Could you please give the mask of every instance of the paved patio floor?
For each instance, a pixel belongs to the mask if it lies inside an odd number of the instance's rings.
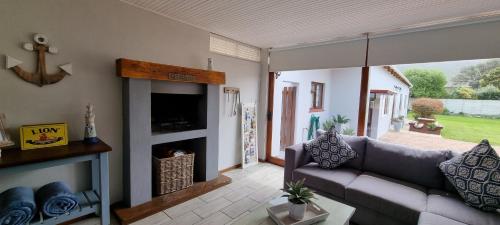
[[[399,132],[390,131],[388,132],[380,138],[381,141],[398,144],[410,146],[416,148],[432,150],[451,150],[459,152],[464,152],[469,150],[479,143],[474,143],[455,140],[447,139],[439,135],[426,134],[415,132],[410,132],[406,126]],[[493,146],[494,149],[500,154],[500,146]]]

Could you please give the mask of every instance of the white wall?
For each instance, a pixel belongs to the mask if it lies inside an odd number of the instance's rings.
[[[332,76],[332,82],[333,86],[331,89],[331,95],[330,112],[334,115],[339,114],[345,116],[350,119],[349,125],[356,133],[357,129],[359,110],[359,98],[361,83],[361,68],[351,68],[333,69],[331,70]]]
[[[407,113],[407,103],[404,102],[409,100],[409,86],[397,79],[381,66],[372,66],[370,69],[369,90],[389,90],[397,93],[393,95],[385,95],[377,94],[377,98],[375,101],[372,117],[371,133],[371,137],[377,138],[389,131],[392,119],[401,115],[406,117]],[[390,101],[387,115],[383,113],[385,101]],[[400,108],[401,99],[403,99],[403,107]],[[393,106],[395,100],[396,106],[393,113]]]
[[[292,71],[282,72],[278,79],[275,82],[274,98],[272,146],[273,152],[278,151],[280,147],[280,137],[282,102],[282,93],[283,87],[289,85],[290,82],[297,84],[297,89],[295,119],[295,143],[300,143],[307,140],[307,131],[303,128],[309,128],[310,117],[312,114],[320,116],[320,129],[323,121],[331,116],[331,98],[329,94],[333,88],[330,70],[310,70],[308,71]],[[324,89],[324,111],[311,113],[310,111],[311,105],[311,81],[323,83],[325,84]]]
[[[219,56],[215,56],[209,53],[209,33],[205,31],[132,7],[119,1],[81,0],[66,1],[62,0],[28,0],[24,1],[0,1],[0,55],[7,54],[23,61],[22,67],[33,72],[35,65],[35,55],[22,49],[20,43],[31,41],[33,33],[38,32],[46,34],[51,44],[59,48],[59,54],[47,56],[48,70],[53,73],[57,65],[72,62],[74,75],[67,77],[59,83],[41,88],[25,82],[16,77],[12,71],[4,70],[4,62],[0,63],[0,111],[7,114],[11,134],[17,142],[19,136],[17,128],[24,124],[30,124],[54,122],[68,122],[70,139],[75,140],[83,138],[84,115],[85,105],[90,102],[95,105],[97,131],[99,137],[112,146],[113,150],[110,155],[110,190],[112,203],[122,199],[122,104],[121,81],[115,74],[115,60],[121,57],[198,68],[206,68],[207,57],[213,56],[215,69],[226,71],[228,85],[242,87],[242,100],[249,101],[258,97],[259,91],[258,87],[260,70],[260,64]],[[89,187],[90,179],[87,165],[72,165],[1,176],[0,190],[15,186],[22,185],[37,187],[54,180],[63,180],[78,191]],[[225,146],[226,140],[232,140],[239,131],[234,121],[227,121],[221,117],[221,153],[220,168],[239,163],[239,148],[234,149],[237,143]]]
[[[216,54],[211,54],[214,65],[214,70],[224,71],[232,76],[226,76],[226,84],[220,86],[220,92],[223,93],[223,87],[235,87],[240,88],[240,97],[241,103],[257,103],[258,105],[260,67],[260,63],[243,60]],[[226,95],[221,94],[220,99],[220,103],[221,107],[219,121],[219,130],[220,134],[219,139],[219,170],[225,169],[240,163],[242,159],[241,156],[241,110],[238,110],[237,116],[230,116],[231,106],[231,101],[227,102]]]

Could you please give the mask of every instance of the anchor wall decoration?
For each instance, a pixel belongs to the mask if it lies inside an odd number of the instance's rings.
[[[48,45],[48,40],[46,36],[42,34],[34,34],[34,43],[24,43],[23,47],[25,50],[37,52],[37,67],[36,72],[32,73],[26,71],[22,69],[19,65],[23,63],[23,62],[10,56],[6,55],[6,68],[11,70],[15,72],[17,76],[26,81],[39,86],[47,85],[56,83],[60,81],[67,75],[72,75],[72,64],[66,64],[59,66],[59,71],[54,74],[47,74],[45,54],[47,52],[51,54],[57,54],[58,50],[56,47]]]

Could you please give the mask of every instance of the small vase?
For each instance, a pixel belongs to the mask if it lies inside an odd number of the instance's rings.
[[[307,205],[308,204],[295,204],[290,202],[288,203],[289,211],[289,217],[293,219],[298,221],[303,219],[306,211]]]

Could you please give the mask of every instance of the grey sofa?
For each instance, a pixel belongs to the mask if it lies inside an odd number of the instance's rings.
[[[484,212],[466,205],[438,168],[438,164],[452,157],[452,153],[448,151],[424,151],[403,146],[385,143],[364,137],[344,136],[344,140],[358,153],[358,157],[342,166],[332,170],[320,169],[303,147],[303,143],[286,148],[285,159],[285,182],[306,178],[305,185],[321,194],[354,207],[356,211],[351,221],[360,225],[395,225],[408,224],[431,225],[500,225],[500,214]]]

